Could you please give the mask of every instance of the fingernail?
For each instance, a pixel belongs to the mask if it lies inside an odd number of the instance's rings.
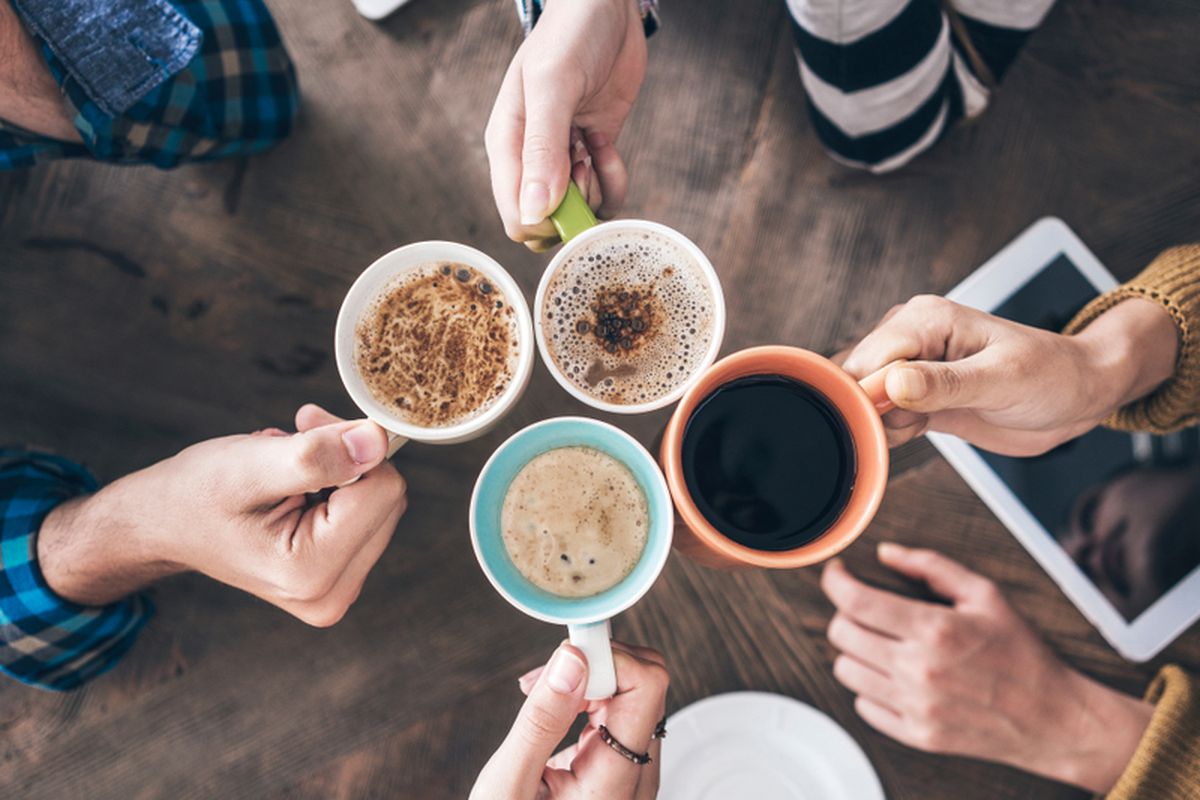
[[[905,548],[895,543],[885,541],[878,544],[877,549],[878,555],[884,558],[889,558],[899,556],[903,553]]]
[[[901,401],[917,401],[923,399],[928,391],[926,379],[922,371],[908,368],[898,368],[893,370],[895,395],[893,395],[893,399]]]
[[[386,446],[381,449],[381,439],[370,422],[363,422],[349,429],[342,434],[342,440],[351,459],[358,464],[370,463],[381,458],[386,450]]]
[[[584,675],[584,666],[578,657],[566,650],[560,648],[555,653],[546,668],[546,681],[552,690],[560,694],[571,694],[577,689]]]
[[[520,201],[521,224],[526,225],[535,225],[539,223],[545,218],[549,201],[549,194],[547,186],[543,183],[535,181],[525,184],[522,190]]]

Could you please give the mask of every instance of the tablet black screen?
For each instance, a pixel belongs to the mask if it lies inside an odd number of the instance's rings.
[[[1127,621],[1132,621],[1200,564],[1200,435],[1195,428],[1167,436],[1132,435],[1098,428],[1039,457],[1013,458],[977,451]],[[994,310],[1001,317],[1058,332],[1097,292],[1065,255],[1061,255]]]

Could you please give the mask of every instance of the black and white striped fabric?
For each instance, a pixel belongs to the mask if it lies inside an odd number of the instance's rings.
[[[933,145],[958,118],[978,116],[986,107],[992,82],[1000,80],[1032,30],[1039,26],[1054,0],[947,0],[945,5],[937,0],[788,0],[801,77],[816,132],[833,157],[842,163],[880,173],[896,170]]]

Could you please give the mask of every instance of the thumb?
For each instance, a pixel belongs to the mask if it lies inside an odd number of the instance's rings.
[[[587,665],[582,653],[571,645],[564,643],[555,652],[532,688],[508,735],[489,763],[487,769],[490,786],[487,797],[534,797],[546,765],[586,703],[583,696],[587,681]]]
[[[282,498],[342,485],[375,467],[386,458],[388,443],[386,432],[373,422],[362,420],[324,425],[285,437],[251,437],[245,440],[238,467],[248,485],[259,487],[269,498]]]
[[[890,369],[885,378],[885,388],[890,399],[900,408],[920,413],[929,414],[951,409],[972,407],[987,390],[987,381],[968,359],[951,362],[934,362],[914,361],[898,365]]]
[[[526,115],[522,151],[522,171],[519,201],[520,221],[522,225],[536,225],[548,217],[565,196],[571,167],[570,142],[572,120],[579,100],[555,81],[547,85],[530,77],[526,71],[523,82],[526,106]]]

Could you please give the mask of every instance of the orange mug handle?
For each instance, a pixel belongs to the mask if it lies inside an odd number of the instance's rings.
[[[862,379],[859,383],[870,399],[881,416],[897,407],[887,394],[885,386],[886,373],[895,365],[902,363],[907,359],[899,359],[889,363]]]

